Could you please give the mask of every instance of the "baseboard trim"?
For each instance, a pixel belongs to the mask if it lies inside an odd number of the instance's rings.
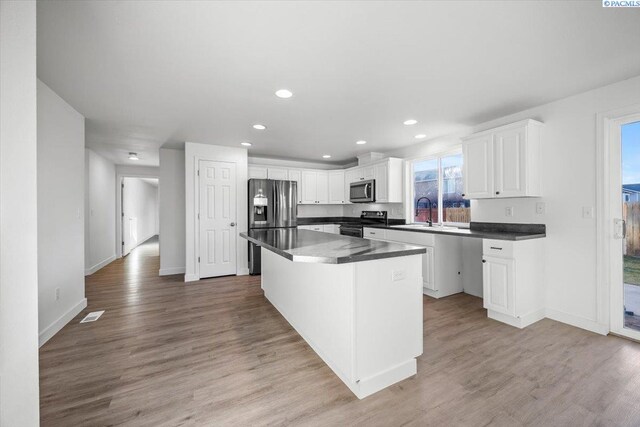
[[[536,322],[545,318],[545,309],[540,309],[535,311],[521,317],[515,317],[501,313],[490,310],[487,310],[487,317],[501,322],[517,328],[522,329]]]
[[[159,276],[163,276],[180,274],[184,274],[186,269],[184,268],[186,267],[172,267],[168,268],[161,268],[159,271]]]
[[[553,320],[596,333],[602,335],[607,335],[609,332],[609,326],[601,324],[595,321],[563,312],[558,310],[547,308],[546,311],[546,317]]]
[[[200,280],[198,276],[194,274],[185,274],[184,279],[185,282],[191,282]]]
[[[249,275],[249,269],[247,268],[242,268],[238,269],[236,274],[239,276],[245,275]]]
[[[40,348],[43,345],[57,333],[67,324],[78,314],[87,307],[87,299],[83,298],[80,302],[73,307],[59,318],[39,333],[39,344]]]
[[[88,276],[93,274],[116,259],[116,255],[114,254],[104,260],[100,262],[88,269],[85,269],[85,276]]]

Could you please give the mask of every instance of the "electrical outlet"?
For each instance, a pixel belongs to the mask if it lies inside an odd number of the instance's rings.
[[[541,215],[543,215],[544,214],[546,209],[545,204],[544,202],[537,202],[536,205],[536,214]]]
[[[514,208],[512,207],[506,207],[505,210],[505,215],[508,217],[513,217],[514,213]]]
[[[406,271],[404,270],[396,270],[392,271],[392,281],[396,281],[405,280],[406,278]]]
[[[55,299],[57,302],[60,298],[60,288],[55,288]]]
[[[593,219],[594,217],[594,211],[593,207],[589,206],[586,206],[582,208],[582,217],[585,219]]]

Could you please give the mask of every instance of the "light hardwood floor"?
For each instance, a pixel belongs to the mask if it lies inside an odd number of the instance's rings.
[[[613,337],[603,337],[546,319],[522,331],[488,319],[479,299],[463,294],[439,300],[424,297],[424,354],[418,360],[418,374],[361,401],[356,398],[265,299],[259,287],[259,277],[224,277],[184,285],[181,276],[157,277],[159,262],[155,240],[136,249],[126,259],[116,261],[88,278],[86,289],[89,307],[40,349],[42,426],[95,426],[118,425],[144,426],[361,425],[371,426],[428,425],[440,426],[531,425],[539,426],[640,425],[640,344]],[[87,311],[107,310],[98,322],[86,324],[77,323]]]

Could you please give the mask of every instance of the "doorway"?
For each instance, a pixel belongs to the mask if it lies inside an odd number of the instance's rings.
[[[610,291],[611,301],[610,310],[611,332],[640,341],[640,112],[621,117],[610,121],[608,129],[610,141],[610,169],[609,206],[613,228],[609,234],[610,250],[610,273],[611,287]]]
[[[134,248],[159,235],[158,178],[121,177],[120,190],[120,224],[121,236],[120,243],[123,257],[127,256]]]

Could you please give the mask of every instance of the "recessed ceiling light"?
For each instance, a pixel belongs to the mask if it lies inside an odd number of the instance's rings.
[[[415,135],[416,140],[417,139],[421,139],[426,138],[426,134],[417,134],[419,135]]]
[[[135,160],[135,161],[139,160],[137,153],[133,152],[129,152],[129,160]]]
[[[322,156],[322,157],[326,159],[331,158],[331,155],[326,154]]]
[[[417,120],[413,119],[408,119],[403,122],[404,125],[413,125],[417,123]]]
[[[242,142],[241,145],[246,146],[251,146],[253,145],[249,142]]]
[[[356,141],[356,144],[361,145],[363,145],[367,143],[368,142],[364,140],[363,140]]]
[[[261,124],[254,124],[253,127],[254,129],[261,130],[265,130],[266,128],[266,126]]]
[[[293,94],[292,92],[286,89],[281,89],[275,92],[275,94],[280,98],[290,98]]]

